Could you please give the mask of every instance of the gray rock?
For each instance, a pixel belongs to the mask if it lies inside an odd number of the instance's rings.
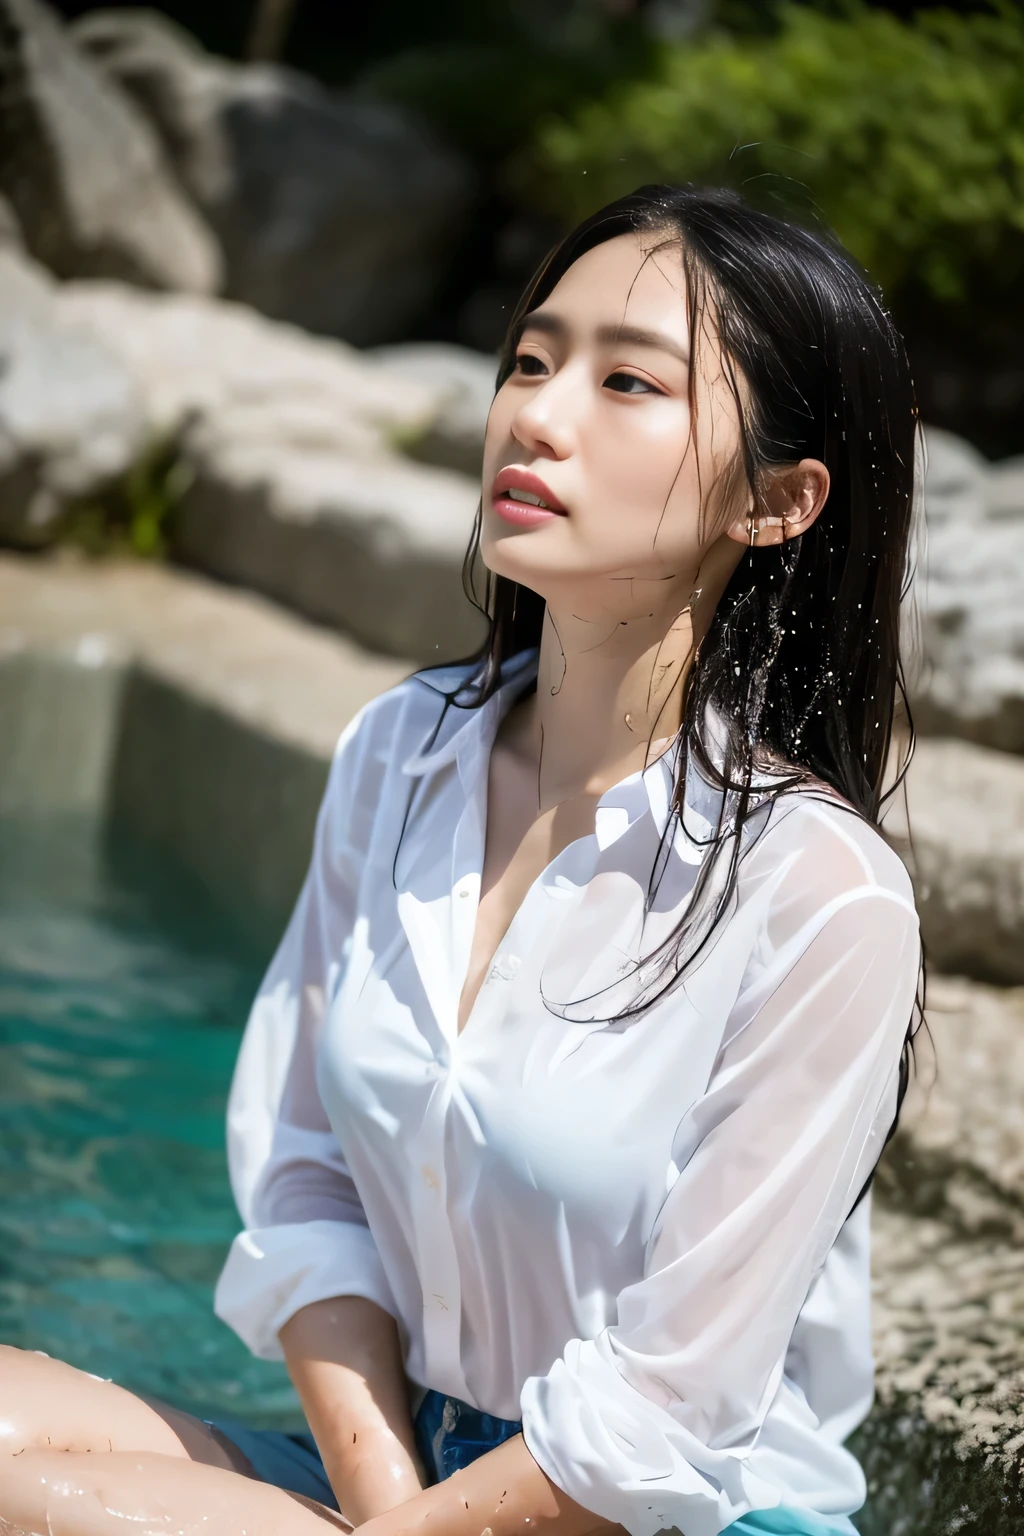
[[[921,739],[906,780],[910,840],[901,803],[897,800],[885,824],[912,872],[925,941],[932,964],[941,970],[1002,983],[1024,983],[1024,765],[1013,756],[958,740]]]
[[[30,547],[46,544],[55,537],[69,502],[96,492],[123,473],[143,449],[148,436],[145,412],[133,374],[96,334],[61,317],[52,278],[44,270],[11,249],[0,247],[0,542]]]
[[[172,544],[178,558],[207,572],[266,593],[309,617],[347,631],[377,651],[428,661],[465,654],[479,638],[478,617],[461,592],[461,567],[479,495],[479,479],[411,462],[395,451],[395,444],[420,439],[451,399],[445,379],[412,378],[337,341],[314,337],[234,304],[193,297],[151,295],[116,284],[76,283],[60,290],[61,312],[66,321],[105,337],[141,384],[151,436],[178,439],[192,478],[177,511]]]
[[[157,295],[124,284],[82,281],[62,285],[55,296],[62,318],[103,338],[139,380],[153,434],[166,438],[178,436],[192,423],[227,439],[236,433],[319,453],[368,455],[390,452],[390,443],[420,436],[444,406],[444,385],[434,386],[367,363],[362,353],[340,341],[309,335],[294,326],[271,321],[243,305],[192,295]]]
[[[1016,753],[1024,749],[1024,459],[1014,459],[990,466],[971,446],[948,433],[927,429],[928,462],[925,486],[927,553],[919,584],[924,666],[914,697],[916,722],[927,733],[959,736]]]
[[[937,974],[930,978],[926,1012],[931,1038],[919,1040],[917,1069],[905,1103],[901,1124],[922,1158],[941,1157],[970,1169],[1003,1197],[1017,1205],[1017,1220],[1024,1219],[1019,1197],[1024,1184],[1024,1055],[1018,1045],[1024,1030],[1024,987],[992,987],[961,977]]]
[[[429,388],[443,392],[440,409],[425,432],[404,445],[409,456],[480,478],[486,421],[495,390],[497,357],[455,345],[439,343],[407,343],[373,349],[369,356],[407,378],[421,381]]]
[[[226,260],[225,292],[268,314],[364,345],[398,335],[428,302],[455,237],[469,189],[469,172],[461,159],[437,145],[423,125],[394,108],[335,94],[295,72],[272,66],[242,66],[204,54],[188,35],[150,11],[91,11],[73,28],[77,40],[147,113],[160,134],[180,180],[219,236]]]
[[[216,426],[189,434],[188,448],[195,475],[176,517],[175,552],[187,563],[270,595],[307,616],[345,631],[373,650],[427,662],[452,660],[476,647],[481,637],[479,617],[461,591],[461,566],[479,493],[478,484],[448,470],[408,464],[392,454],[347,458],[267,441],[258,428],[249,436],[236,420],[230,439]]]
[[[1020,1528],[1022,1453],[1024,1445],[1024,1212],[1019,1193],[1024,1144],[1020,1038],[1024,1020],[1024,990],[993,989],[938,975],[929,986],[928,1033],[918,1038],[918,1069],[901,1117],[901,1129],[882,1161],[876,1181],[872,1224],[876,1408],[857,1440],[873,1494],[857,1523],[866,1536],[950,1532],[961,1530],[965,1511],[1005,1513],[1005,1532]]]
[[[54,13],[40,0],[0,0],[0,190],[13,206],[29,250],[59,276],[92,275],[115,276],[153,286],[212,292],[220,280],[220,258],[214,238],[173,180],[155,132],[127,96],[76,46]]]

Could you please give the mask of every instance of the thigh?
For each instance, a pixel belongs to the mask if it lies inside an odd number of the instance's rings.
[[[87,1454],[28,1449],[20,1457],[0,1457],[0,1532],[29,1533],[51,1532],[51,1536],[125,1536],[125,1531],[210,1532],[218,1536],[325,1536],[332,1530],[350,1533],[352,1528],[335,1515],[295,1496],[220,1468],[147,1452]]]
[[[76,1453],[149,1452],[198,1462],[251,1475],[251,1468],[240,1451],[198,1419],[156,1401],[145,1399],[122,1388],[42,1354],[0,1345],[0,1452],[17,1455],[27,1450],[51,1450]]]

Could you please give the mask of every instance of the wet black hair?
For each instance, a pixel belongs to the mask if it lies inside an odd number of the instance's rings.
[[[807,457],[824,462],[832,480],[825,505],[810,529],[778,546],[749,548],[736,568],[694,659],[685,694],[674,813],[681,816],[686,765],[691,759],[721,792],[722,809],[685,915],[659,957],[660,991],[673,987],[706,946],[735,889],[744,825],[764,798],[764,769],[773,773],[770,797],[815,784],[838,794],[852,811],[876,826],[914,746],[901,649],[901,605],[910,571],[917,411],[906,351],[875,287],[834,237],[753,207],[733,190],[649,184],[586,219],[552,250],[528,286],[510,323],[497,374],[498,388],[512,371],[525,317],[542,303],[571,265],[593,247],[628,232],[643,236],[645,248],[677,251],[685,277],[692,339],[714,330],[739,413],[741,458],[733,484],[762,507],[766,470]],[[503,661],[540,641],[546,608],[539,595],[481,568],[479,513],[465,564],[466,590],[488,619],[487,638],[471,661],[470,679],[445,703],[475,708],[497,690]],[[923,1007],[923,978],[901,1065],[900,1102],[906,1088],[913,1030]],[[696,408],[700,348],[691,347],[690,398]],[[893,781],[891,755],[897,726],[903,767]],[[632,1010],[640,1012],[659,991],[645,987]],[[711,718],[716,719],[714,745],[707,738]]]

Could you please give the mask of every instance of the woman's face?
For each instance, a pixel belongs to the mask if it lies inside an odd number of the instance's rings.
[[[550,601],[562,590],[588,588],[607,602],[653,607],[686,599],[709,550],[722,541],[725,523],[744,513],[749,498],[715,517],[708,510],[708,491],[737,458],[740,441],[738,410],[712,334],[701,339],[697,375],[698,410],[693,412],[689,390],[690,337],[686,290],[679,250],[629,234],[604,242],[578,259],[524,325],[513,372],[495,396],[487,424],[484,460],[482,554],[489,569],[532,588]],[[730,540],[722,552],[731,567],[741,558],[742,548]]]

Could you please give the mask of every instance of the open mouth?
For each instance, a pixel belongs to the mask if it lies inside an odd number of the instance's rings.
[[[540,497],[529,491],[517,486],[510,486],[505,495],[506,499],[533,505],[551,511],[556,510],[546,502]]]
[[[520,526],[536,526],[553,518],[567,516],[567,510],[541,479],[530,471],[510,466],[498,472],[492,492],[492,503],[497,514],[507,521]]]

